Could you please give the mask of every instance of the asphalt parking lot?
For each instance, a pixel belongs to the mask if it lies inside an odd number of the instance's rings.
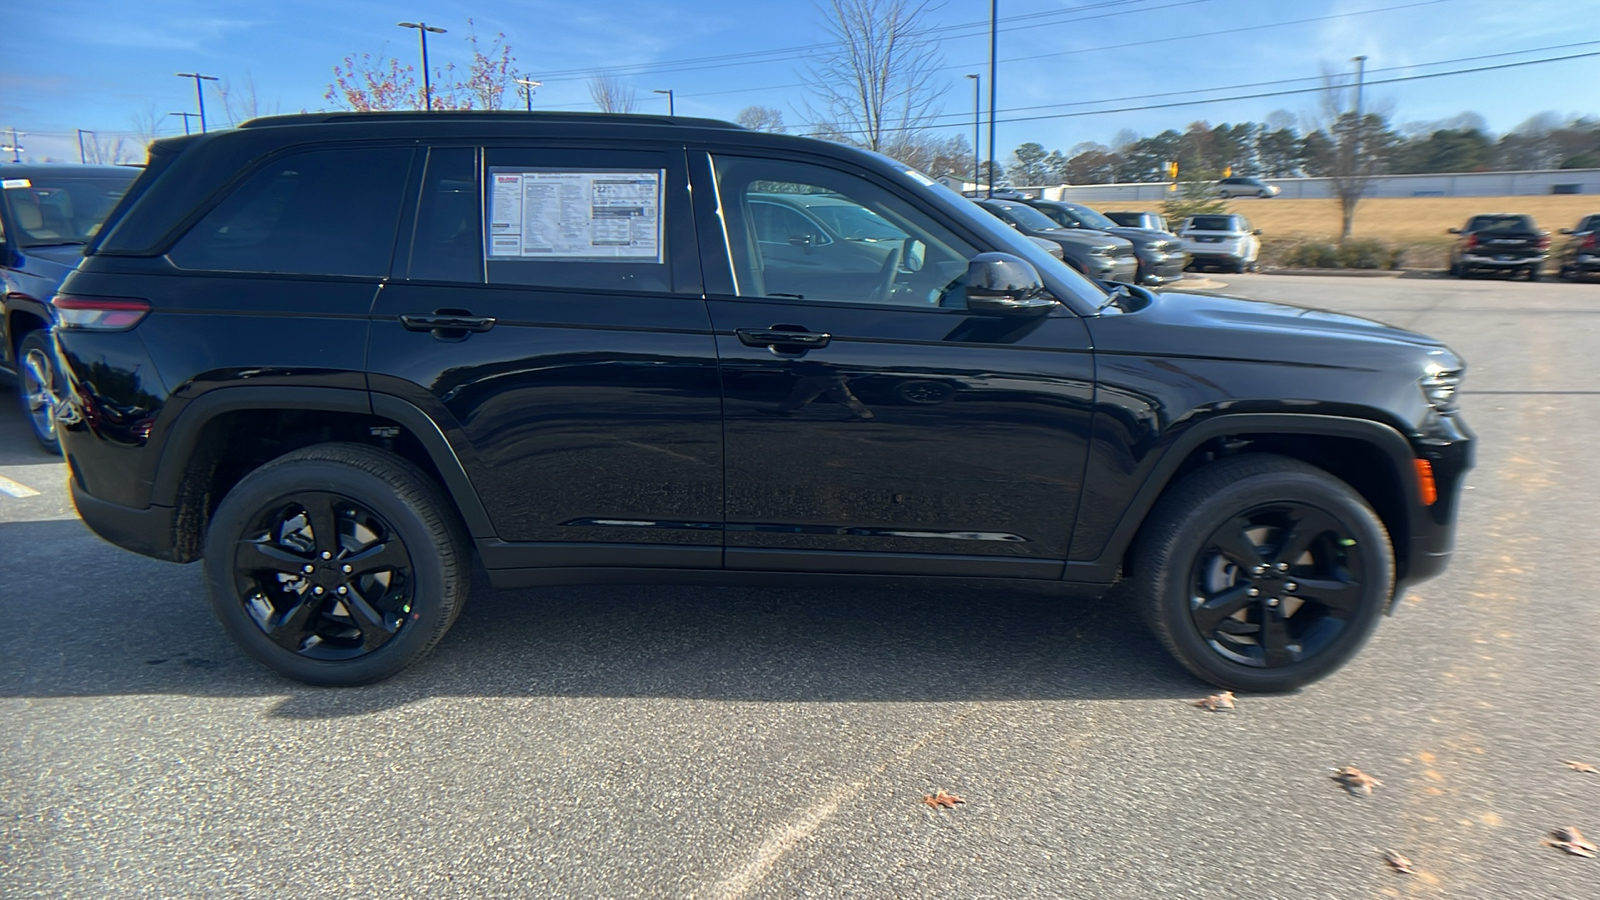
[[[97,540],[77,521],[64,491],[65,466],[39,453],[13,405],[0,411],[0,894],[10,897],[238,896],[949,897],[1593,898],[1600,895],[1600,861],[1565,855],[1539,842],[1560,825],[1600,836],[1600,779],[1562,761],[1600,762],[1600,555],[1600,384],[1600,284],[1216,275],[1227,293],[1347,311],[1440,336],[1469,360],[1463,413],[1481,438],[1452,569],[1410,593],[1353,664],[1294,695],[1241,696],[1234,712],[1208,712],[1189,703],[1213,691],[1178,669],[1115,597],[1096,604],[976,589],[843,591],[661,587],[478,591],[455,629],[429,658],[391,681],[359,689],[313,689],[275,676],[236,653],[204,605],[199,568],[145,560]],[[1382,781],[1370,796],[1348,794],[1328,776],[1355,765]],[[1389,847],[1411,858],[1414,874],[1391,872],[1380,853]],[[938,811],[921,800],[940,789],[967,801]]]

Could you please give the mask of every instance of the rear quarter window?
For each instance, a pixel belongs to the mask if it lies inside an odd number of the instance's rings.
[[[168,255],[181,269],[321,275],[382,276],[389,272],[399,211],[413,153],[409,147],[307,150],[278,158],[251,175],[176,243]]]

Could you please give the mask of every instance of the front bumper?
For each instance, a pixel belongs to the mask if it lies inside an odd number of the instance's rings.
[[[1425,504],[1414,494],[1409,521],[1408,549],[1397,573],[1396,596],[1405,588],[1438,575],[1446,569],[1452,556],[1460,499],[1466,475],[1475,462],[1475,436],[1459,415],[1440,418],[1437,429],[1428,435],[1413,436],[1412,445],[1417,458],[1427,460],[1432,468],[1437,494],[1434,504]]]
[[[1089,263],[1093,268],[1089,274],[1098,280],[1133,284],[1136,280],[1138,271],[1138,260],[1132,256],[1107,258],[1108,257],[1089,256]]]
[[[1182,280],[1188,261],[1187,254],[1180,252],[1167,254],[1161,254],[1139,258],[1138,280],[1142,285],[1160,285]]]

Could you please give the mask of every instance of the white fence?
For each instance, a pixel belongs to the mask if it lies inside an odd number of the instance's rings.
[[[1501,172],[1419,174],[1375,176],[1364,197],[1377,198],[1442,196],[1449,197],[1485,197],[1563,194],[1600,195],[1600,169],[1568,169]],[[1079,201],[1158,201],[1174,196],[1167,183],[1122,183],[1118,184],[1019,187],[1013,189],[1034,198]],[[1329,179],[1322,178],[1265,179],[1280,188],[1284,198],[1331,198],[1335,196]]]

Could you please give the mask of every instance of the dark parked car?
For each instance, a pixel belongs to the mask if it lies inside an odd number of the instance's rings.
[[[1122,226],[1089,207],[1064,201],[1034,200],[1029,203],[1063,228],[1078,228],[1102,232],[1128,240],[1133,244],[1137,263],[1136,284],[1159,285],[1182,280],[1187,262],[1187,255],[1177,235],[1162,231]]]
[[[154,144],[150,162],[58,293],[55,335],[70,393],[58,418],[75,503],[86,524],[113,543],[163,560],[203,562],[212,611],[247,654],[289,677],[322,684],[355,684],[390,676],[424,655],[453,624],[477,567],[500,588],[565,583],[965,584],[972,578],[1098,597],[1120,580],[1162,643],[1197,676],[1238,690],[1286,690],[1327,675],[1354,655],[1403,589],[1445,568],[1473,440],[1455,405],[1464,363],[1436,340],[1366,320],[1272,303],[1098,286],[964,199],[889,158],[845,146],[684,117],[441,112],[286,115]],[[884,262],[871,271],[761,235],[773,195],[840,197],[888,223]]]
[[[1121,226],[1146,229],[1171,233],[1175,233],[1168,225],[1166,218],[1160,214],[1148,211],[1106,211],[1104,215]]]
[[[59,378],[49,340],[52,313],[49,302],[59,284],[82,257],[82,247],[90,240],[139,171],[129,167],[46,164],[0,164],[3,198],[0,202],[0,317],[0,370],[16,375],[18,395],[37,439],[46,452],[59,452],[54,423]]]
[[[1557,258],[1558,276],[1564,279],[1575,279],[1600,273],[1600,213],[1584,217],[1573,229],[1561,229],[1562,234],[1570,235]]]
[[[1138,264],[1131,241],[1103,233],[1063,228],[1023,200],[982,199],[974,202],[1001,220],[1031,238],[1050,240],[1062,246],[1064,262],[1080,272],[1102,281],[1132,283],[1136,280]]]
[[[1512,276],[1520,272],[1531,281],[1540,279],[1542,265],[1548,257],[1551,241],[1549,234],[1539,229],[1531,216],[1505,213],[1473,215],[1464,228],[1450,228],[1447,233],[1460,235],[1450,250],[1449,275],[1465,278],[1479,271],[1497,272]]]

